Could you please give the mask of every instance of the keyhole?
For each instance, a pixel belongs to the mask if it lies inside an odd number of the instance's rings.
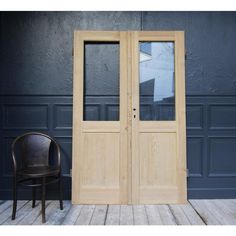
[[[134,118],[136,118],[136,115],[134,115]]]

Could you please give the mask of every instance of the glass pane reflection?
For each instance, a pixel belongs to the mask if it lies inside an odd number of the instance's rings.
[[[119,43],[115,42],[86,42],[84,46],[84,110],[83,119],[87,121],[119,121],[119,72],[120,68],[119,61]]]
[[[139,70],[140,92],[140,120],[175,120],[175,100],[174,69],[174,42],[140,42],[139,47],[139,54],[140,58],[139,63],[140,68]]]

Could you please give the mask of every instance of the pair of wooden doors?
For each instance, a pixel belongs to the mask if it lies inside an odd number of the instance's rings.
[[[186,136],[185,113],[184,32],[178,31],[75,31],[74,36],[73,126],[72,196],[72,203],[77,204],[144,204],[183,203],[187,200],[186,187]]]

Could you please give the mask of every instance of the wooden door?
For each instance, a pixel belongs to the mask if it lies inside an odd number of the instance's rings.
[[[76,31],[74,37],[74,56],[73,133],[72,194],[72,203],[105,204],[150,203],[154,204],[161,203],[185,203],[187,196],[186,191],[185,110],[184,57],[184,32],[140,32],[136,31],[122,32]],[[112,59],[118,52],[119,56],[117,60],[110,59],[106,61],[105,57],[108,53]],[[115,75],[109,75],[110,71],[120,71]],[[90,56],[89,52],[95,44],[95,50]],[[103,87],[108,87],[109,92],[103,91]],[[114,76],[117,82],[110,83]],[[88,115],[97,112],[101,115]],[[115,51],[112,44],[116,44]],[[89,81],[92,76],[94,82]],[[114,93],[116,87],[120,88]]]
[[[102,32],[76,31],[74,34],[74,59],[73,110],[73,152],[72,175],[72,203],[103,204],[109,204],[127,203],[127,107],[127,32]]]
[[[184,36],[183,32],[130,32],[131,41],[130,43],[132,62],[131,70],[132,72],[132,173],[132,203],[143,203],[147,204],[168,203],[183,203],[187,200],[186,185],[186,154],[185,97],[184,64]]]

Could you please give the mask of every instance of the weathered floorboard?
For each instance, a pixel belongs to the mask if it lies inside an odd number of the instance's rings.
[[[168,206],[166,205],[157,205],[156,208],[159,213],[162,220],[163,225],[176,225],[176,223],[175,219],[170,210]]]
[[[105,224],[108,225],[119,225],[120,215],[120,207],[122,206],[118,205],[108,205],[108,208],[106,220]]]
[[[25,204],[20,210],[19,208],[18,216],[14,219],[16,220],[12,220],[10,216],[10,218],[8,218],[8,220],[4,222],[4,224],[9,225],[15,225],[19,224],[20,221],[23,220],[24,216],[25,217],[32,212],[32,205],[30,201],[28,201],[27,204]]]
[[[89,225],[90,222],[95,208],[95,205],[83,205],[83,207],[82,208],[79,216],[75,223],[77,225]]]
[[[120,214],[120,225],[133,225],[134,223],[133,214],[133,210],[132,205],[121,205]]]
[[[219,225],[220,223],[220,222],[208,208],[206,205],[207,204],[204,204],[203,200],[191,200],[189,201],[194,208],[202,218],[207,225]]]
[[[148,220],[145,207],[144,205],[133,205],[133,210],[134,220],[134,224],[137,225],[148,225]]]
[[[8,208],[13,206],[11,205],[13,204],[12,201],[7,201],[5,202],[0,205],[0,214]]]
[[[16,224],[21,225],[29,225],[33,224],[33,223],[41,213],[41,203],[40,201],[36,201],[36,205],[35,208],[32,208],[32,202],[30,202],[31,208],[30,214],[29,212],[23,219],[22,219]],[[49,204],[49,203],[50,202],[46,203]]]
[[[12,206],[9,207],[4,211],[0,214],[0,224],[4,224],[5,221],[11,220],[12,212]],[[23,207],[29,202],[27,201],[18,201],[17,204],[16,218],[17,220],[17,216],[18,218],[20,214],[19,213],[22,207]]]
[[[64,209],[60,210],[58,201],[46,201],[46,224],[51,225],[71,225],[75,224],[82,225],[160,225],[221,225],[236,225],[236,199],[216,199],[214,200],[189,200],[188,204],[178,205],[174,204],[166,205],[72,205],[70,201],[64,201]],[[41,201],[36,201],[36,207],[32,209],[32,201],[23,201],[19,200],[17,208],[16,218],[13,222],[11,219],[12,209],[12,201],[4,201],[0,206],[0,224],[9,225],[35,225],[42,224],[41,205]]]
[[[157,205],[145,205],[148,221],[149,224],[152,225],[161,225],[163,224],[158,210],[157,207]]]
[[[90,225],[104,225],[105,223],[106,216],[107,212],[107,205],[96,205],[94,212],[91,219]]]
[[[64,219],[62,223],[64,225],[74,225],[76,221],[79,216],[83,205],[72,205],[70,209]]]
[[[188,219],[191,225],[205,225],[204,221],[201,218],[198,214],[192,207],[188,202],[187,204],[181,205],[180,206]]]
[[[217,204],[216,200],[209,201],[205,200],[204,201],[207,206],[208,204],[208,206],[211,211],[215,216],[221,224],[226,225],[235,225],[236,223],[236,219],[234,215],[228,213],[225,208],[221,204]],[[224,217],[221,216],[223,215]]]
[[[181,205],[169,205],[169,207],[171,211],[171,212],[173,215],[177,224],[180,225],[190,225],[190,223],[187,217],[184,212],[180,206]]]
[[[63,210],[61,210],[59,204],[59,200],[56,208],[55,206],[54,212],[48,217],[48,218],[45,224],[50,225],[50,224],[54,225],[58,225],[62,224],[62,223],[64,219],[64,218],[70,209],[71,205],[70,201],[63,201]]]
[[[47,223],[47,221],[50,216],[55,210],[58,205],[58,201],[46,201],[46,207],[45,211],[46,221]],[[33,223],[33,225],[40,225],[44,224],[42,222],[42,216],[41,211],[40,209],[40,213],[39,215],[35,220]]]

